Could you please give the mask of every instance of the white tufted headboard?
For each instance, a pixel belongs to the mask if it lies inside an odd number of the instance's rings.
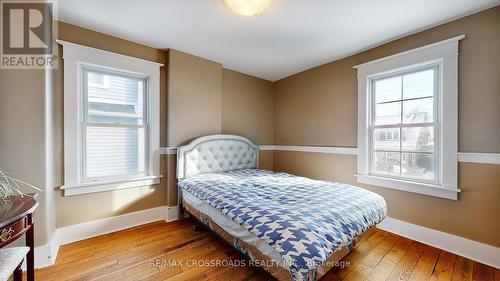
[[[258,168],[259,158],[258,160],[259,151],[258,146],[254,144],[249,140],[243,137],[234,135],[210,135],[195,139],[187,145],[179,147],[177,151],[177,178],[182,179],[191,177],[200,174],[215,172],[221,172],[240,169],[251,168]]]

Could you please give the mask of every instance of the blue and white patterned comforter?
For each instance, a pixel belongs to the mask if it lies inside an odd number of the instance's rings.
[[[313,279],[310,273],[340,247],[348,244],[357,236],[384,219],[388,213],[386,203],[381,196],[361,188],[345,184],[314,180],[288,174],[256,169],[245,169],[221,173],[202,174],[180,181],[179,187],[203,200],[258,237],[264,240],[281,255],[295,280],[304,280]]]

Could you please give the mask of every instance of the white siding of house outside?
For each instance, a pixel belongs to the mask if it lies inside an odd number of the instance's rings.
[[[144,174],[146,161],[145,150],[145,142],[144,93],[144,79],[132,77],[126,77],[104,73],[97,70],[86,70],[86,80],[87,120],[84,135],[86,135],[84,163],[85,177],[89,182],[96,178],[123,176],[133,176]]]

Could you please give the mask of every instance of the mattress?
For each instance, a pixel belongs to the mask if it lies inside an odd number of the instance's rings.
[[[254,246],[261,253],[266,256],[267,259],[275,261],[277,265],[285,268],[280,254],[273,248],[263,240],[259,238],[254,234],[250,232],[228,217],[224,215],[218,210],[190,193],[183,190],[182,195],[183,200],[188,204],[190,208],[194,208],[204,216],[208,216],[212,221],[233,237],[241,240],[250,245]],[[197,218],[201,220],[205,220],[201,217]]]
[[[280,261],[261,252],[258,248],[253,245],[248,243],[241,239],[234,236],[216,223],[214,221],[211,217],[190,204],[187,200],[182,199],[182,204],[184,208],[189,214],[214,232],[219,236],[224,239],[235,248],[250,258],[250,260],[244,265],[255,267],[255,266],[262,267],[279,281],[292,281],[295,279],[291,274],[289,270],[282,265],[279,265]],[[332,254],[328,260],[310,272],[311,279],[318,280],[334,267],[339,268],[343,268],[348,265],[349,261],[345,262],[341,260],[352,250],[359,240],[363,239],[364,233],[355,238],[350,244],[340,247]]]
[[[282,267],[287,269],[294,280],[314,280],[319,268],[337,252],[351,245],[356,237],[385,218],[387,214],[386,203],[381,196],[358,187],[344,184],[313,180],[288,174],[256,169],[244,169],[220,173],[202,174],[182,180],[178,183],[183,193],[209,205],[213,210],[207,212],[216,211],[213,216],[222,215],[245,230],[231,229],[255,243],[265,242],[267,246],[260,244],[255,246],[271,255],[277,255]],[[219,220],[231,228],[234,224]]]

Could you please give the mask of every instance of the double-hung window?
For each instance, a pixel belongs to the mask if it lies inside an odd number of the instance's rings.
[[[358,182],[452,199],[457,199],[457,133],[458,41],[464,37],[461,36],[357,66],[358,76]]]
[[[64,175],[64,195],[72,195],[128,188],[158,184],[160,179],[159,167],[159,71],[161,64],[66,42],[58,41],[63,46],[64,58]]]
[[[437,150],[439,146],[439,123],[437,111],[438,107],[439,64],[434,64],[429,66],[421,67],[398,73],[392,73],[387,76],[377,77],[371,80],[372,97],[370,128],[370,173],[375,175],[433,183],[439,183],[439,154]]]
[[[82,151],[82,168],[83,182],[93,182],[108,179],[131,178],[144,176],[147,171],[148,156],[147,151],[148,124],[147,111],[147,77],[135,76],[124,73],[114,72],[98,68],[82,67],[83,96]]]

